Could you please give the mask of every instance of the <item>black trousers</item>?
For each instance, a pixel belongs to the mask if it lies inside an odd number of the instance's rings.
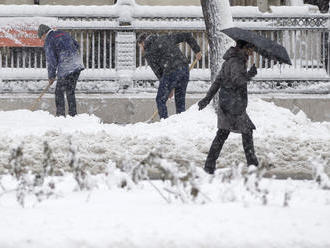
[[[213,141],[208,154],[205,164],[206,169],[214,170],[216,165],[216,161],[218,158],[224,143],[228,137],[230,132],[229,130],[222,129],[218,129],[216,136]],[[247,161],[247,165],[253,165],[258,166],[258,162],[257,158],[255,154],[253,140],[253,133],[251,129],[251,132],[246,133],[242,133],[242,141],[246,159]]]
[[[57,116],[65,116],[65,106],[64,93],[66,93],[66,97],[68,102],[68,113],[70,116],[74,116],[77,114],[76,105],[75,91],[78,78],[79,78],[80,72],[79,70],[79,72],[75,72],[70,74],[66,77],[62,79],[58,79],[56,84],[55,93],[56,115]]]

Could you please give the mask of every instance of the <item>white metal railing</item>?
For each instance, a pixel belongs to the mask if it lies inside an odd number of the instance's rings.
[[[111,69],[115,68],[114,61],[114,55],[115,33],[111,30],[70,30],[71,35],[77,40],[80,45],[80,53],[83,61],[85,65],[86,69]]]
[[[9,48],[5,47],[0,47],[0,68],[45,68],[46,64],[43,50],[40,48],[33,48],[17,47]]]
[[[67,30],[78,42],[80,46],[80,53],[86,69],[111,69],[115,68],[114,61],[114,53],[115,33],[111,30]],[[20,68],[24,69],[29,68],[46,68],[46,64],[44,52],[42,48],[34,47],[0,47],[0,68]]]
[[[325,69],[327,57],[327,48],[328,44],[327,35],[327,31],[319,30],[299,29],[301,30],[272,30],[258,31],[258,33],[274,40],[286,47],[293,64],[292,67],[295,69],[301,68],[313,70],[322,68]],[[115,38],[116,32],[113,30],[68,30],[80,45],[80,52],[86,69],[115,69]],[[0,47],[0,68],[46,68],[45,56],[42,48],[12,47],[14,48]],[[196,64],[195,68],[202,69],[208,69],[210,65],[208,43],[205,32],[199,31],[192,31],[193,35],[201,47],[203,58]],[[249,63],[256,63],[258,68],[273,68],[280,65],[273,61],[269,61],[256,53],[254,57]],[[194,57],[194,53],[188,45],[183,43],[179,47],[191,63]],[[136,46],[137,56],[136,62],[137,68],[141,68],[147,65],[138,46]]]
[[[136,36],[140,33],[146,31],[156,33],[187,31],[192,33],[202,49],[203,59],[196,64],[194,68],[209,73],[200,73],[198,80],[209,81],[210,58],[207,38],[205,32],[205,27],[200,7],[167,7],[165,12],[163,8],[137,5],[132,0],[128,0],[114,6],[108,7],[90,7],[80,8],[66,6],[65,14],[58,8],[48,7],[39,9],[35,6],[23,11],[19,11],[20,6],[15,6],[11,16],[20,16],[14,18],[15,26],[24,21],[36,29],[41,22],[70,32],[80,45],[80,52],[86,68],[80,79],[89,79],[92,71],[95,79],[99,75],[96,70],[112,70],[106,74],[115,80],[127,82],[137,80],[156,80],[155,76],[151,73],[135,73],[143,70],[150,71],[136,42]],[[233,17],[235,25],[241,27],[253,30],[276,41],[286,47],[293,64],[291,67],[281,66],[276,62],[268,60],[257,54],[248,63],[255,63],[262,73],[258,73],[259,79],[276,79],[277,77],[273,71],[286,71],[291,73],[282,73],[280,77],[284,80],[293,78],[316,79],[328,78],[327,72],[329,67],[328,40],[328,25],[329,15],[310,14],[301,8],[295,16],[297,11],[295,6],[291,14],[285,16],[277,14],[267,15],[248,13],[253,7],[249,7],[244,16],[240,16],[241,11],[232,6]],[[17,48],[0,47],[0,69],[14,68],[19,70],[17,78],[21,78],[27,69],[46,68],[45,56],[42,48],[17,47]],[[188,44],[180,44],[180,48],[191,63],[194,58],[194,54]],[[0,23],[5,23],[7,19],[6,12],[1,6],[0,15]],[[9,78],[0,73],[0,77],[4,79],[15,79],[15,73],[11,73]],[[30,17],[38,14],[43,17]],[[44,79],[44,75],[39,79]]]

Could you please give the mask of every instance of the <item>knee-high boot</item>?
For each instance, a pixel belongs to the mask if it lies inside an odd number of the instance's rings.
[[[248,133],[242,133],[242,141],[245,154],[246,159],[247,161],[247,165],[253,165],[258,166],[258,160],[255,154],[253,139],[253,133],[252,131]]]
[[[209,151],[208,154],[205,164],[204,169],[207,173],[212,174],[214,173],[216,165],[216,161],[218,158],[222,148],[225,141],[228,137],[230,132],[229,130],[222,129],[218,129],[216,136],[213,141]]]

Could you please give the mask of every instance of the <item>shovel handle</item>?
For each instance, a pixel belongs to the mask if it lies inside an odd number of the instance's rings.
[[[192,69],[196,64],[198,60],[197,57],[190,66],[189,69],[190,72]]]
[[[31,111],[34,111],[35,110],[38,103],[42,97],[48,90],[50,88],[51,84],[48,84],[47,86],[42,92],[36,100],[33,105],[31,109]]]
[[[158,110],[157,110],[155,111],[154,111],[153,115],[145,122],[149,123],[155,118],[158,113]],[[192,69],[196,64],[198,60],[197,57],[189,67],[189,71],[193,70]],[[171,98],[174,94],[174,89],[173,89],[170,94]]]

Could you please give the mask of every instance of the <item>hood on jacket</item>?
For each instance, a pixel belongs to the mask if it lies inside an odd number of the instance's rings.
[[[234,57],[236,57],[245,61],[249,60],[248,59],[248,56],[244,50],[236,47],[230,47],[226,52],[223,57],[224,60],[228,60]]]

